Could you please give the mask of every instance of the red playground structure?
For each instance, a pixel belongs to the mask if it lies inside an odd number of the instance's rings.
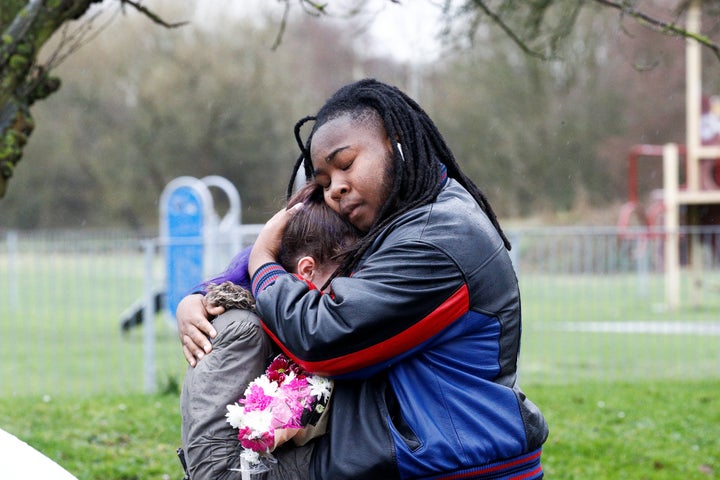
[[[664,227],[664,217],[666,210],[663,189],[657,189],[651,190],[644,200],[640,196],[639,161],[644,158],[655,158],[662,161],[665,146],[657,145],[640,144],[632,147],[628,156],[627,185],[627,200],[622,206],[619,213],[618,226],[621,238],[626,239],[644,236],[654,239],[660,235]],[[704,190],[720,190],[720,159],[701,161],[700,174],[701,178],[700,182]],[[715,203],[697,204],[697,217],[694,219],[698,225],[720,225],[720,204]],[[678,153],[680,160],[679,178],[687,178],[687,149],[685,145],[677,145]],[[680,213],[680,223],[686,225],[690,222],[686,217],[688,208],[683,208]],[[685,182],[679,185],[679,191],[687,191],[687,186]]]

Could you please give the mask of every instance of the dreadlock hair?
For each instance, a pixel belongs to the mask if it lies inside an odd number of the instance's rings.
[[[460,183],[473,197],[492,222],[508,250],[512,247],[500,226],[491,205],[483,193],[461,170],[453,154],[435,125],[423,109],[412,99],[397,88],[372,79],[364,79],[341,88],[330,98],[315,116],[305,117],[298,121],[294,129],[295,137],[301,152],[294,166],[288,188],[289,198],[298,172],[302,166],[307,180],[314,176],[310,153],[313,136],[320,127],[329,121],[348,114],[352,120],[366,125],[370,122],[380,122],[393,146],[393,184],[388,198],[366,235],[357,242],[333,276],[346,275],[352,271],[372,243],[388,224],[406,212],[434,201],[442,188],[442,162],[447,170],[447,175]],[[309,121],[315,122],[308,138],[303,143],[300,130]]]

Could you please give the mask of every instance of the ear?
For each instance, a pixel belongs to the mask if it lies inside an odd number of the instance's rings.
[[[297,267],[297,273],[307,281],[312,281],[317,266],[314,258],[308,256],[304,256],[298,260]]]

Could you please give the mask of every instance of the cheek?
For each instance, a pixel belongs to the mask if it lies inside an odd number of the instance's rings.
[[[387,172],[387,168],[381,168],[376,171],[368,185],[371,185],[372,191],[367,193],[376,201],[377,204],[383,204],[387,198],[391,187],[391,183]]]

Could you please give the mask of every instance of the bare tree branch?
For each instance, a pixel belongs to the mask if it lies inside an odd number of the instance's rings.
[[[525,53],[531,56],[545,60],[547,59],[546,55],[534,50],[528,46],[528,44],[517,35],[513,29],[509,27],[499,15],[489,9],[483,0],[474,0],[475,5],[487,15],[495,24],[499,26],[508,37]]]
[[[188,22],[185,21],[181,22],[169,23],[164,20],[159,16],[142,5],[138,2],[134,0],[120,0],[122,5],[128,5],[132,7],[143,14],[155,23],[167,28],[176,28],[187,24]]]
[[[286,27],[290,10],[290,5],[289,1],[285,3],[285,7],[283,13],[275,40],[270,49],[275,50],[280,46]]]
[[[481,17],[487,17],[491,23],[499,27],[507,37],[525,53],[536,58],[549,59],[557,49],[559,42],[571,32],[582,9],[593,3],[601,7],[620,12],[621,21],[625,18],[631,18],[643,26],[661,34],[695,40],[712,52],[720,60],[720,45],[707,34],[688,31],[678,20],[688,10],[690,0],[679,0],[674,10],[677,18],[669,21],[663,20],[636,6],[641,3],[634,0],[595,0],[591,2],[580,0],[540,0],[531,2],[514,0],[466,0],[452,14],[451,0],[446,0],[444,7],[444,15],[449,22],[458,18],[469,17],[470,21],[467,30],[471,37],[483,22]],[[705,0],[703,9],[707,10],[715,8],[713,18],[717,18],[717,11],[720,4],[718,0]],[[554,24],[547,17],[551,7],[555,9]],[[542,39],[547,35],[549,40]]]
[[[635,9],[630,2],[624,1],[621,3],[610,0],[592,0],[599,4],[619,11],[633,18],[647,27],[664,34],[678,36],[692,39],[711,50],[720,61],[720,46],[707,36],[699,33],[691,32],[673,22],[665,22]],[[678,11],[681,11],[687,8],[689,2],[684,2],[679,6]]]

